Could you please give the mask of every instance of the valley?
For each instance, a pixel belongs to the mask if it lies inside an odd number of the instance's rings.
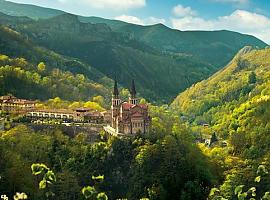
[[[40,47],[45,48],[58,54],[76,59],[91,66],[90,70],[94,69],[112,79],[117,78],[123,87],[128,88],[130,80],[134,78],[138,80],[137,84],[142,96],[148,100],[154,101],[158,103],[167,103],[172,101],[179,91],[182,91],[193,84],[208,77],[229,62],[240,49],[248,45],[259,48],[266,47],[265,43],[255,37],[228,31],[181,31],[173,30],[163,25],[143,26],[135,25],[113,20],[109,20],[91,17],[87,18],[57,11],[44,9],[38,7],[35,18],[27,9],[27,4],[14,16],[8,16],[11,10],[15,13],[17,4],[5,2],[1,11],[5,13],[0,20],[2,24],[8,26],[17,31],[34,44]],[[86,68],[83,73],[91,80],[94,73],[90,74]],[[25,16],[30,18],[23,17],[23,21],[17,14],[22,12],[19,16]],[[52,17],[48,17],[52,13],[54,13]],[[25,59],[30,59],[26,55]],[[72,72],[76,72],[73,67]],[[80,68],[77,73],[81,73]],[[47,17],[44,13],[48,13]]]
[[[92,16],[88,17],[68,13],[60,10],[0,0],[0,197],[12,199],[80,200],[89,199],[105,200],[112,199],[147,200],[243,200],[270,200],[270,100],[270,48],[266,43],[254,36],[227,30],[203,31],[184,31],[173,29],[159,23],[151,25],[140,25]],[[191,14],[188,19],[197,18],[198,13]]]

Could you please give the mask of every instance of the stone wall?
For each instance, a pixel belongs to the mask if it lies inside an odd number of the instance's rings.
[[[93,142],[97,140],[100,132],[103,130],[103,125],[84,125],[76,126],[56,125],[41,124],[37,124],[27,123],[29,124],[25,124],[36,132],[40,131],[49,132],[55,130],[60,130],[65,134],[71,137],[74,137],[80,133],[83,133],[87,135],[87,138],[89,142]],[[15,126],[19,124],[20,123],[14,123],[13,126]]]

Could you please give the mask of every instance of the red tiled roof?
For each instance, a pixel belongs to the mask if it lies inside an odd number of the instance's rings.
[[[122,102],[122,107],[124,110],[128,110],[134,106],[134,104],[129,104],[131,103],[124,102],[123,104]]]
[[[16,100],[10,99],[8,100],[4,100],[0,101],[3,103],[16,104],[26,105],[27,104],[36,104],[37,102],[36,101],[26,100]]]
[[[126,102],[122,103],[122,106],[124,110],[129,110],[134,107],[137,106],[138,106],[143,109],[148,109],[148,106],[144,104],[138,104],[138,105],[127,103],[129,102]]]

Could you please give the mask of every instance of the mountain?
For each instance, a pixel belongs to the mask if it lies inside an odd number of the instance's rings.
[[[44,100],[58,96],[67,100],[88,100],[94,96],[101,95],[108,98],[110,95],[110,89],[112,86],[112,80],[94,68],[73,58],[61,55],[42,47],[38,46],[17,32],[7,27],[0,26],[0,83],[1,87],[0,91],[1,95],[11,93],[19,97],[39,99]],[[46,71],[39,71],[37,66],[40,62],[44,62],[46,66]]]
[[[270,127],[269,121],[270,111],[270,55],[270,48],[260,50],[250,47],[246,47],[241,50],[227,66],[212,76],[208,79],[194,85],[179,95],[174,101],[171,106],[178,111],[194,120],[195,124],[205,123],[210,124],[212,130],[216,132],[218,136],[226,139],[232,137],[234,133],[245,133],[249,138],[251,134],[257,134],[256,138],[264,134],[269,133]],[[248,144],[261,148],[255,144],[255,140],[248,141]],[[263,152],[268,149],[264,149],[260,152]]]
[[[111,20],[95,17],[79,17],[80,21],[94,23],[105,23],[114,31],[126,34],[131,38],[135,39],[144,43],[163,52],[182,53],[195,56],[195,57],[216,67],[219,68],[227,64],[240,49],[247,45],[255,46],[262,48],[266,46],[266,43],[253,36],[226,30],[212,31],[183,31],[172,29],[162,24],[158,24],[146,26],[132,24],[115,20]]]
[[[91,66],[100,72],[111,78],[117,77],[120,83],[127,88],[130,86],[131,79],[136,79],[136,84],[141,95],[149,100],[161,102],[167,102],[172,100],[177,94],[193,84],[208,77],[230,61],[235,53],[243,47],[249,45],[255,47],[262,48],[267,45],[255,37],[229,31],[180,31],[171,29],[161,24],[149,26],[142,26],[123,22],[115,20],[111,20],[94,17],[89,17],[77,16],[65,13],[61,11],[44,9],[38,6],[37,12],[30,14],[26,8],[30,9],[29,5],[22,5],[0,0],[1,7],[0,11],[9,14],[18,11],[16,15],[26,16],[30,18],[20,17],[12,18],[8,21],[6,16],[0,16],[0,22],[13,28],[37,45],[56,52],[62,55],[75,58]],[[1,22],[3,17],[6,22]],[[23,9],[19,9],[21,5]]]
[[[2,0],[0,0],[0,12],[4,13],[8,15],[15,16],[26,16],[32,18],[32,19],[47,18],[53,17],[64,13],[65,12],[49,8],[45,8],[33,5],[27,4],[20,4],[8,1]]]
[[[22,17],[10,16],[0,12],[0,24],[7,24],[11,26],[13,26],[20,23],[24,23],[33,22],[31,21],[33,20],[28,17]]]
[[[199,145],[206,155],[214,162],[223,168],[223,178],[215,190],[218,191],[211,199],[217,199],[214,197],[229,199],[235,199],[235,188],[243,187],[243,191],[248,191],[248,189],[254,187],[257,191],[256,196],[261,198],[270,187],[269,175],[267,171],[260,176],[260,169],[257,167],[269,169],[270,135],[270,47],[261,50],[250,47],[246,47],[241,50],[227,66],[212,76],[208,79],[194,85],[179,95],[174,101],[171,106],[172,109],[177,111],[183,115],[183,119],[188,119],[189,123],[193,130],[193,134],[198,136],[198,140],[212,137],[210,141],[216,141],[208,147],[204,144]],[[257,181],[256,176],[262,177],[262,181]]]
[[[158,24],[150,26],[144,26],[129,24],[121,27],[118,31],[125,32],[131,34],[134,38],[162,51],[178,53],[183,53],[195,56],[197,58],[203,61],[211,64],[217,68],[221,67],[228,63],[237,52],[246,45],[257,46],[260,48],[265,47],[266,44],[253,36],[241,34],[236,32],[228,31],[224,30],[218,31],[184,31],[174,30],[167,27],[161,24]]]
[[[19,23],[13,27],[31,41],[38,45],[54,51],[62,55],[75,58],[94,67],[99,71],[112,78],[117,77],[122,86],[129,87],[131,79],[135,78],[138,89],[142,96],[154,100],[163,100],[168,101],[177,91],[182,90],[191,84],[206,77],[215,70],[210,64],[202,62],[191,55],[173,54],[165,54],[139,41],[130,38],[124,34],[112,31],[108,25],[104,24],[97,24],[83,23],[78,20],[77,16],[69,14],[64,14],[48,19],[34,20],[30,23]]]

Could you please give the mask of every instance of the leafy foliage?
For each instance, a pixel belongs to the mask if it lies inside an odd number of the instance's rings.
[[[201,146],[204,152],[216,163],[222,166],[224,170],[224,176],[219,189],[222,197],[230,199],[234,198],[234,188],[242,184],[245,184],[245,190],[253,187],[255,180],[257,196],[263,197],[263,191],[267,191],[270,186],[269,177],[265,168],[269,168],[269,134],[270,126],[269,121],[270,111],[269,109],[270,105],[269,68],[270,64],[269,53],[269,48],[258,50],[247,47],[238,53],[234,59],[225,68],[208,79],[201,82],[193,86],[183,93],[179,95],[171,106],[175,108],[183,115],[189,117],[193,131],[199,132],[202,137],[207,138],[214,132],[221,142],[210,149]],[[260,175],[254,167],[260,165],[257,170],[265,174],[264,178]],[[239,198],[244,198],[247,193],[239,193]],[[208,124],[208,128],[204,127],[203,124]],[[222,146],[222,141],[226,144]]]
[[[8,194],[13,193],[13,185],[16,191],[24,191],[32,199],[41,199],[45,192],[52,192],[58,200],[80,199],[84,199],[84,194],[89,198],[93,196],[102,199],[107,199],[104,194],[96,191],[103,191],[109,199],[139,199],[143,198],[156,199],[164,199],[180,197],[184,199],[205,199],[210,189],[214,185],[216,178],[213,167],[188,136],[191,132],[181,121],[179,117],[165,107],[151,107],[151,114],[162,121],[154,123],[151,133],[133,138],[118,138],[105,135],[97,142],[89,143],[85,134],[80,134],[74,138],[70,138],[57,130],[47,130],[36,132],[22,125],[0,133],[0,153],[3,158],[0,162],[2,180],[0,184],[0,191]],[[39,181],[30,175],[29,166],[33,163],[46,163],[46,165],[40,164],[31,165],[33,173],[40,177]],[[52,170],[57,178],[57,182],[51,173]],[[37,190],[39,186],[46,189]],[[161,131],[158,127],[164,127]],[[82,194],[80,188],[84,188]],[[105,176],[106,180],[102,181]]]
[[[13,196],[14,200],[21,200],[28,199],[28,196],[24,193],[18,193],[18,192]]]
[[[96,190],[95,186],[87,186],[82,189],[82,193],[86,199],[91,199],[96,200],[94,199],[101,200],[108,200],[108,199],[107,195],[103,192],[100,192],[100,193]],[[92,176],[92,180],[97,181],[95,182],[100,183],[104,180],[104,176],[98,175],[100,176]]]
[[[5,95],[10,93],[18,97],[43,100],[48,99],[54,97],[60,97],[66,100],[88,100],[93,97],[102,95],[106,97],[109,96],[109,90],[102,85],[91,81],[81,74],[74,75],[70,72],[62,71],[58,69],[53,69],[44,73],[45,68],[43,66],[41,70],[36,70],[34,65],[28,62],[22,58],[10,58],[4,55],[0,55],[0,87],[1,85],[0,94]],[[38,64],[41,65],[46,65],[44,64]]]
[[[49,199],[51,198],[49,197],[54,197],[55,195],[56,194],[52,192],[51,189],[50,185],[54,184],[56,181],[56,177],[53,171],[48,168],[45,164],[41,164],[35,163],[37,164],[32,164],[31,167],[33,175],[38,175],[43,174],[43,178],[42,179],[39,183],[39,189],[47,191],[45,193],[46,198]]]

